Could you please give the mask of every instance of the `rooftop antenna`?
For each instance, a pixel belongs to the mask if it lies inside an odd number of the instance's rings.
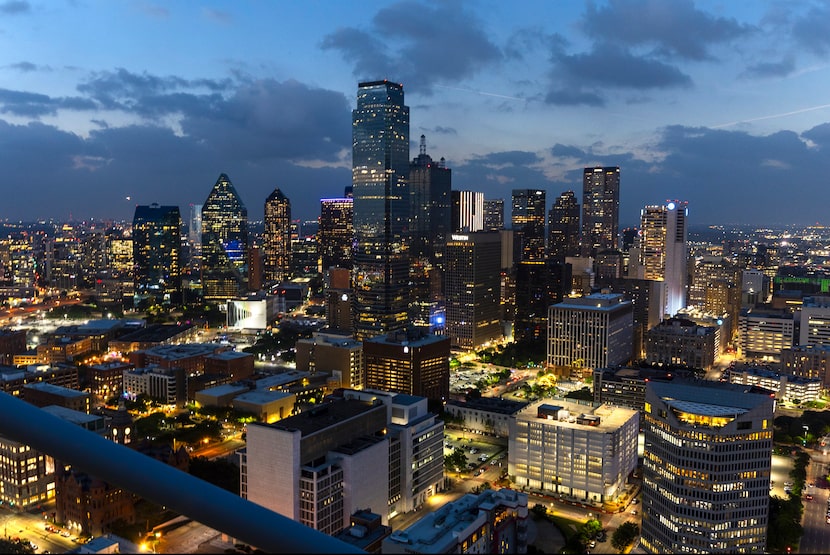
[[[425,136],[423,133],[420,138],[420,155],[425,157],[426,153],[426,147]]]

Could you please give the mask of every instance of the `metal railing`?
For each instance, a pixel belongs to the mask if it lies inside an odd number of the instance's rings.
[[[297,522],[152,458],[57,417],[10,395],[0,392],[0,434],[45,453],[60,461],[71,464],[81,470],[134,493],[156,504],[167,507],[196,521],[269,553],[366,553],[353,546]]]

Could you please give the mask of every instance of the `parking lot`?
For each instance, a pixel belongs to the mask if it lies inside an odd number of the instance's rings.
[[[481,474],[491,466],[502,466],[506,468],[507,462],[507,449],[506,440],[490,437],[486,437],[479,434],[467,432],[445,431],[444,455],[451,455],[456,448],[462,448],[465,452],[467,459],[467,470],[474,475]]]

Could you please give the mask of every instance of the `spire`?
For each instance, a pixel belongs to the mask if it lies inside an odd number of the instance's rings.
[[[426,155],[426,147],[425,136],[423,133],[420,137],[420,155],[422,156]]]

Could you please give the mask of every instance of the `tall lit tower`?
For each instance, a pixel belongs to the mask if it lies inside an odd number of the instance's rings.
[[[265,201],[264,210],[264,234],[263,238],[264,254],[264,270],[266,282],[281,282],[287,280],[290,276],[291,242],[291,206],[290,201],[277,187]]]
[[[439,264],[443,252],[444,244],[450,232],[450,212],[451,170],[446,166],[444,157],[436,163],[426,152],[426,138],[421,134],[420,153],[410,164],[409,179],[411,206],[410,232],[412,240],[410,250],[412,259],[427,259],[434,265]]]
[[[222,173],[202,206],[202,286],[204,299],[210,301],[225,301],[242,293],[247,287],[248,233],[247,210],[227,175]]]
[[[640,247],[640,263],[642,278],[665,282],[664,315],[673,316],[686,305],[688,273],[687,266],[688,253],[687,232],[687,221],[688,210],[686,202],[676,201],[660,206],[654,205],[645,207],[641,212]]]
[[[352,265],[352,251],[354,235],[353,226],[353,198],[349,197],[342,198],[325,198],[320,200],[320,218],[317,239],[322,271],[326,272],[333,267],[347,268],[350,272]]]
[[[181,273],[181,214],[178,206],[161,206],[157,204],[136,206],[132,228],[135,289],[135,304],[145,299],[151,303],[181,303],[182,284]]]
[[[453,233],[461,233],[481,231],[484,230],[484,192],[479,192],[466,190],[460,191],[454,189],[451,193],[451,225]]]
[[[409,262],[407,238],[409,217],[409,107],[404,105],[403,85],[384,80],[359,83],[356,108],[353,112],[353,201],[355,242],[353,282],[355,292],[353,310],[355,336],[358,341],[406,327],[407,322]]]
[[[524,189],[513,189],[512,194],[512,227],[514,231],[514,264],[526,260],[543,260],[545,256],[545,236],[546,194],[544,190]]]
[[[563,191],[556,199],[549,213],[548,228],[548,249],[549,257],[562,261],[567,257],[579,256],[580,250],[580,206],[573,191]]]
[[[582,218],[582,250],[584,256],[596,257],[597,253],[604,250],[618,250],[619,218],[620,167],[594,167],[584,169],[583,177]]]

